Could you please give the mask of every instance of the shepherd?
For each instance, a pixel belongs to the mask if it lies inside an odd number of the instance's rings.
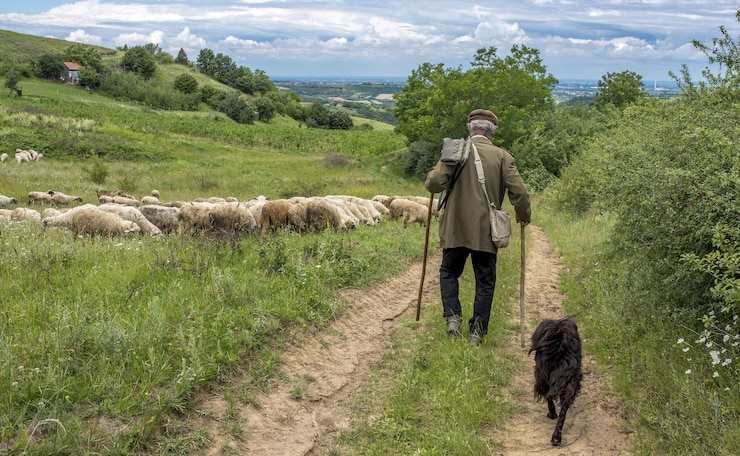
[[[476,283],[475,299],[472,316],[469,321],[469,341],[471,345],[479,346],[487,334],[496,280],[497,245],[492,239],[492,224],[491,209],[500,210],[507,190],[511,202],[515,209],[517,222],[526,225],[531,219],[529,195],[510,153],[492,143],[498,124],[498,118],[492,111],[478,108],[469,114],[467,120],[469,136],[464,142],[464,152],[461,160],[449,161],[444,156],[426,176],[425,187],[432,193],[444,192],[439,203],[442,209],[439,225],[440,246],[444,250],[440,270],[440,283],[443,312],[449,336],[462,337],[462,311],[459,296],[459,278],[463,272],[467,258],[471,256]]]

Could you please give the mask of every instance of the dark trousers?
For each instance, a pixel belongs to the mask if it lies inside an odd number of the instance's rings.
[[[471,255],[476,284],[476,288],[473,315],[469,322],[471,330],[478,324],[482,335],[487,333],[491,310],[496,278],[496,254],[492,253],[472,250],[462,247],[444,249],[442,262],[440,268],[440,282],[442,303],[445,317],[462,314],[461,304],[459,298],[459,288],[458,279],[462,275],[467,258]]]

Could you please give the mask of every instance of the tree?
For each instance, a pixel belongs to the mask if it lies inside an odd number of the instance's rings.
[[[200,50],[198,57],[196,61],[196,66],[199,71],[207,75],[213,75],[215,68],[215,54],[211,49],[205,48]]]
[[[102,72],[103,70],[102,58],[99,52],[95,48],[81,44],[75,44],[66,49],[64,53],[64,60],[78,63],[85,67],[93,68],[98,72]]]
[[[328,120],[328,128],[335,129],[343,129],[345,130],[350,129],[354,126],[353,121],[349,113],[343,110],[338,109],[334,109],[329,113]]]
[[[139,46],[131,48],[125,53],[121,63],[121,65],[124,70],[136,73],[147,79],[151,78],[154,74],[156,70],[156,62],[154,57],[151,52],[144,47]]]
[[[256,100],[255,104],[259,120],[263,122],[267,122],[271,121],[275,114],[276,109],[275,104],[268,98],[264,97],[260,97]]]
[[[492,47],[478,50],[470,69],[466,71],[461,68],[446,68],[441,64],[426,63],[413,70],[404,88],[397,97],[396,117],[399,123],[398,130],[408,138],[409,142],[422,141],[428,144],[440,144],[444,137],[463,137],[468,134],[465,120],[469,112],[477,108],[487,108],[497,113],[500,121],[494,142],[509,149],[516,140],[527,133],[529,125],[538,113],[553,109],[552,88],[557,81],[547,70],[537,49],[515,44],[507,57],[499,57],[497,49]]]
[[[34,63],[34,71],[37,77],[44,79],[51,79],[55,80],[59,79],[64,69],[64,60],[62,55],[58,54],[44,54],[37,59]]]
[[[260,93],[265,93],[270,91],[275,90],[274,84],[263,70],[254,70],[253,81],[254,91]]]
[[[178,53],[175,59],[175,63],[182,65],[189,66],[190,64],[188,57],[184,49],[182,48],[181,48]]]
[[[615,73],[610,72],[603,76],[598,83],[599,89],[596,96],[595,105],[602,107],[611,105],[621,109],[645,96],[642,86],[642,76],[632,71],[626,70],[626,71]]]
[[[20,79],[20,74],[15,69],[11,69],[5,73],[5,77],[6,79],[5,83],[5,87],[12,93],[14,93],[20,96],[20,89],[18,86]]]
[[[176,77],[174,84],[175,89],[183,93],[188,94],[195,93],[198,89],[198,83],[196,79],[190,74],[185,73]]]
[[[88,67],[83,67],[80,71],[80,85],[87,87],[91,89],[95,89],[99,87],[102,81],[101,74],[97,72],[94,68]]]

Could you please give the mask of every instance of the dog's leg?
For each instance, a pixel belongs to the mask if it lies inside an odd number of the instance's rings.
[[[562,436],[561,436],[567,412],[573,400],[561,403],[561,407],[557,423],[554,431],[551,438],[551,442],[553,446],[559,446],[561,443]]]
[[[554,419],[558,417],[556,410],[554,401],[548,397],[547,401],[548,405],[548,413],[547,417],[551,419]]]

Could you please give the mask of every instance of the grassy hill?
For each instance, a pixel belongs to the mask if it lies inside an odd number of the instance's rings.
[[[29,63],[41,56],[48,53],[62,53],[69,47],[78,43],[52,38],[41,37],[4,30],[0,30],[0,61],[8,61],[20,64]],[[97,49],[101,54],[108,55],[115,54],[115,50],[97,46],[90,46]]]

